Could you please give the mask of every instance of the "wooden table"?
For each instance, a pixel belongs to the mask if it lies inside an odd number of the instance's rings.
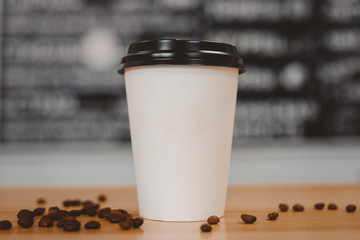
[[[110,224],[105,219],[100,219],[102,226],[100,230],[86,230],[83,226],[85,222],[95,217],[82,216],[78,218],[82,224],[81,232],[64,232],[56,227],[48,228],[39,228],[37,224],[38,216],[34,225],[31,229],[23,229],[18,226],[16,214],[20,209],[25,208],[33,209],[38,206],[35,201],[41,196],[47,200],[45,207],[58,206],[62,208],[62,201],[69,198],[79,198],[83,200],[95,200],[99,193],[104,193],[109,198],[101,207],[123,208],[136,215],[137,211],[136,188],[118,188],[112,187],[98,188],[0,188],[0,220],[7,219],[13,223],[13,228],[9,230],[0,230],[0,239],[79,239],[152,239],[156,240],[169,239],[290,239],[343,239],[360,239],[360,184],[353,185],[289,186],[229,186],[225,217],[221,217],[221,222],[213,228],[211,233],[201,233],[199,227],[204,222],[165,222],[146,220],[140,229],[121,230],[117,224]],[[280,202],[287,203],[291,206],[296,203],[302,203],[305,207],[305,212],[296,212],[290,211],[285,213],[281,213],[277,221],[267,221],[267,213],[277,211],[277,207]],[[314,210],[313,205],[317,202],[335,202],[338,206],[339,210]],[[253,224],[243,224],[239,216],[243,213],[255,214],[259,220]],[[355,213],[346,213],[345,206],[350,203],[355,203],[358,207]]]

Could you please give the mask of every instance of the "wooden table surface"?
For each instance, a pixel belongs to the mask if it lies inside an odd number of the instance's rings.
[[[81,230],[77,232],[64,232],[56,227],[48,228],[39,228],[36,222],[40,218],[36,216],[34,226],[29,229],[22,229],[16,224],[17,219],[16,215],[19,210],[24,208],[33,209],[38,206],[35,201],[41,196],[47,200],[45,207],[58,206],[62,208],[62,201],[66,199],[96,200],[97,196],[101,193],[105,194],[109,199],[100,207],[124,208],[136,216],[137,212],[137,201],[135,188],[98,187],[90,188],[0,188],[0,220],[6,219],[12,221],[13,227],[9,230],[0,230],[0,239],[89,239],[152,239],[156,240],[169,239],[288,239],[294,240],[299,239],[360,239],[360,183],[351,185],[320,185],[264,186],[229,186],[228,195],[225,215],[210,233],[201,233],[199,227],[204,222],[165,222],[146,220],[140,229],[121,230],[117,224],[111,224],[103,219],[99,219],[103,227],[97,230],[86,230],[83,226],[88,220],[99,218],[84,216],[78,217],[82,224]],[[297,212],[289,211],[285,213],[281,213],[277,221],[267,221],[267,213],[279,210],[277,206],[281,201],[291,206],[296,203],[302,203],[305,207],[305,212]],[[314,210],[313,206],[315,202],[335,203],[339,206],[338,210]],[[246,213],[256,215],[258,219],[255,224],[243,224],[240,218],[241,213]],[[356,204],[359,208],[353,213],[347,213],[344,208],[350,203]]]

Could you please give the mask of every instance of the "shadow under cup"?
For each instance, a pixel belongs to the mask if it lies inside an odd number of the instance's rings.
[[[121,68],[119,72],[124,74],[129,115],[132,147],[133,152],[140,216],[149,219],[168,221],[198,221],[207,219],[211,215],[223,216],[224,212],[231,150],[238,83],[238,74],[245,71],[242,60],[237,54],[235,47],[227,44],[211,42],[167,39],[140,42],[130,45],[127,50],[127,54],[122,60]]]

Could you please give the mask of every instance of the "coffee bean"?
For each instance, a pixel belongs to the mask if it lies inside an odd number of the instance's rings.
[[[55,206],[56,207],[50,207],[48,211],[48,213],[57,213],[60,209],[59,208]]]
[[[53,210],[49,210],[49,212],[48,216],[54,220],[59,220],[65,217],[70,216],[70,212],[66,211],[67,210],[63,210],[51,209]]]
[[[51,227],[53,226],[53,222],[52,218],[49,218],[51,217],[44,215],[46,216],[41,217],[41,218],[38,223],[38,226],[41,227]]]
[[[91,202],[89,202],[85,204],[81,210],[83,214],[89,215],[90,216],[94,216],[96,214],[97,210],[100,206],[99,204],[95,204]]]
[[[90,208],[86,210],[86,214],[89,216],[95,216],[97,212],[96,208]]]
[[[121,212],[123,214],[127,214],[129,212],[127,210],[121,209],[117,209],[117,211]]]
[[[301,212],[304,211],[304,206],[300,204],[295,204],[293,207],[293,211],[297,212]]]
[[[78,199],[75,200],[74,199],[72,205],[75,206],[79,206],[83,203]]]
[[[100,228],[101,224],[97,221],[90,221],[86,223],[85,226],[86,229],[96,229]]]
[[[30,228],[34,223],[34,222],[33,218],[29,217],[23,217],[21,218],[17,221],[18,225],[22,227],[23,228]]]
[[[104,218],[104,213],[109,213],[111,210],[111,208],[107,207],[109,208],[105,208],[99,209],[97,211],[97,216],[100,218]]]
[[[103,194],[102,194],[98,196],[98,201],[101,202],[105,202],[107,199],[105,195]]]
[[[278,212],[273,212],[268,214],[268,219],[271,220],[276,220],[278,218],[279,214]]]
[[[18,218],[25,218],[23,217],[29,218],[33,218],[34,216],[33,212],[27,209],[23,209],[19,211],[17,215]]]
[[[279,207],[280,211],[284,212],[288,211],[289,207],[287,204],[282,203],[278,205],[280,206]]]
[[[113,218],[118,218],[118,216],[121,216],[121,220],[125,220],[125,215],[120,212],[117,210],[110,210],[112,211],[103,213],[104,218],[110,221]]]
[[[57,207],[50,207],[48,211],[48,216],[53,220],[60,220],[61,218],[61,216],[59,212],[61,210]]]
[[[60,218],[62,218],[70,216],[70,212],[66,210],[59,210],[58,213],[60,216]]]
[[[73,216],[68,216],[66,217],[65,217],[59,220],[57,224],[58,229],[59,228],[62,228],[65,224],[66,222],[71,220],[75,220],[77,219]]]
[[[63,230],[66,231],[79,231],[80,229],[81,223],[79,221],[75,220],[68,220],[70,221],[66,221],[63,227]]]
[[[211,225],[206,223],[202,224],[200,228],[202,232],[210,232],[212,229]]]
[[[70,213],[71,216],[80,216],[81,214],[81,210],[71,210]]]
[[[53,220],[60,220],[62,217],[60,213],[58,212],[60,211],[53,213],[48,213],[48,216]]]
[[[314,208],[318,210],[322,210],[324,208],[325,204],[323,203],[316,203],[314,206]]]
[[[37,204],[45,204],[46,202],[47,201],[43,198],[39,198],[37,201]]]
[[[87,200],[82,203],[82,204],[84,207],[96,205],[95,204],[94,202],[90,200]]]
[[[220,221],[219,217],[218,217],[214,215],[210,216],[209,216],[207,220],[208,223],[213,225],[219,223]]]
[[[76,220],[76,217],[74,216],[68,216],[61,218],[67,221],[72,220]]]
[[[119,226],[124,230],[127,230],[131,228],[132,224],[132,222],[127,220],[123,220],[119,222]]]
[[[104,212],[103,214],[103,218],[107,219],[105,220],[110,220],[111,213],[109,212]]]
[[[144,219],[140,217],[133,219],[132,220],[132,225],[134,228],[138,228],[144,223]]]
[[[256,216],[246,214],[242,214],[241,217],[241,218],[245,223],[250,224],[254,223],[257,219]]]
[[[6,230],[11,229],[12,225],[13,224],[9,221],[7,220],[3,220],[1,221],[0,222],[0,230]]]
[[[338,208],[336,204],[332,203],[331,202],[328,206],[328,210],[337,210],[337,208]]]
[[[104,211],[103,216],[106,220],[110,221],[110,220],[112,216],[113,213],[114,215],[114,213],[110,212],[105,212]],[[115,215],[116,214],[117,214],[116,212]]]
[[[56,226],[59,228],[62,228],[67,221],[67,220],[63,218],[64,219],[60,219],[57,224]]]
[[[64,200],[63,202],[63,206],[66,207],[72,206],[72,200]]]
[[[120,223],[118,222],[122,221],[126,220],[123,214],[119,213],[110,213],[110,217],[109,215],[108,220],[112,223]]]
[[[45,210],[45,208],[37,208],[33,210],[33,215],[35,216],[39,216],[44,214]]]
[[[71,200],[67,199],[69,200],[64,200],[63,202],[63,206],[68,207],[73,206],[77,206],[81,205],[81,201],[77,199],[75,200]]]
[[[349,212],[355,212],[357,207],[355,206],[357,205],[351,204],[350,204],[346,206],[346,211]]]
[[[123,214],[123,215],[126,221],[127,220],[131,222],[133,218],[133,216],[131,214],[127,213],[128,214]]]

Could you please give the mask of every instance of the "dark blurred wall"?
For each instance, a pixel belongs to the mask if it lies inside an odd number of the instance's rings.
[[[4,142],[35,141],[102,140],[129,141],[129,130],[123,77],[115,72],[127,45],[131,42],[153,38],[176,38],[213,40],[235,44],[243,57],[248,70],[246,74],[240,76],[234,135],[236,139],[250,137],[261,138],[360,135],[360,0],[354,0],[150,0],[3,0],[1,8],[1,59],[0,138]]]

